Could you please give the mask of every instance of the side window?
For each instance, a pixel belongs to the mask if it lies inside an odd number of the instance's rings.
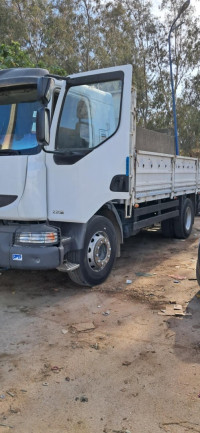
[[[122,80],[113,80],[115,81],[102,82],[76,86],[70,88],[66,94],[60,119],[57,135],[56,148],[59,149],[65,149],[71,151],[76,150],[80,151],[86,149],[89,151],[99,145],[114,134],[117,129],[119,124],[122,89]]]

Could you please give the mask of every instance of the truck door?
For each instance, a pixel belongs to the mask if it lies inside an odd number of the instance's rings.
[[[87,222],[106,202],[128,198],[129,194],[128,188],[123,186],[123,181],[120,187],[115,185],[115,176],[126,176],[126,159],[129,155],[131,94],[132,72],[132,67],[128,65],[83,73],[71,76],[67,83],[64,83],[55,111],[51,129],[51,138],[48,150],[56,150],[64,154],[47,154],[47,160],[48,219],[56,221],[67,221],[81,223]]]

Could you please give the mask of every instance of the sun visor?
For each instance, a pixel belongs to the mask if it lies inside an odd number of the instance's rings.
[[[50,90],[52,86],[52,79],[45,76],[49,73],[46,69],[32,68],[11,68],[13,69],[0,70],[0,104],[7,104],[14,103],[19,101],[22,102],[40,100],[44,100],[43,102],[49,101],[50,95]]]

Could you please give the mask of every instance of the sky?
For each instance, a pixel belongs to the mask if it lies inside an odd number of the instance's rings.
[[[159,9],[159,7],[161,4],[161,0],[152,0],[153,8],[153,12],[157,15],[159,16],[162,15],[162,14]],[[196,12],[199,16],[200,18],[200,0],[190,0],[190,4],[195,7]],[[183,4],[184,2],[184,0],[183,0]]]

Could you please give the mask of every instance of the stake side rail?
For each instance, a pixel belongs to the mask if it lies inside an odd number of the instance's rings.
[[[198,160],[195,158],[190,158],[165,154],[161,154],[153,152],[141,151],[140,150],[136,152],[135,171],[136,178],[135,183],[135,203],[140,203],[148,201],[170,198],[171,199],[177,196],[191,194],[200,192],[200,168]]]

